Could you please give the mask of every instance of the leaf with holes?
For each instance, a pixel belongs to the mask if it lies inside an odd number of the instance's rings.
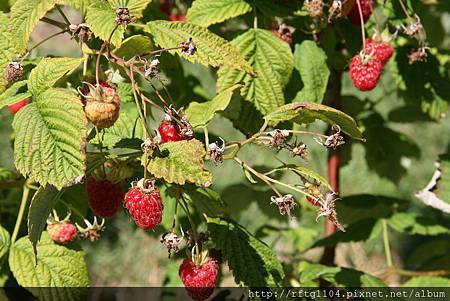
[[[241,71],[225,67],[219,70],[217,83],[218,91],[223,91],[240,82],[245,84],[241,91],[241,95],[248,101],[252,102],[261,113],[266,114],[276,109],[285,103],[283,92],[282,90],[289,80],[293,69],[293,57],[289,46],[274,35],[268,31],[260,29],[251,29],[234,39],[231,43],[234,46],[241,52],[245,59],[252,63],[251,64],[257,76],[252,76]]]
[[[164,48],[168,48],[175,47],[191,38],[195,44],[197,49],[196,53],[190,56],[181,54],[181,50],[173,50],[169,52],[173,54],[177,53],[187,60],[207,66],[219,67],[224,66],[234,69],[238,69],[248,73],[253,73],[253,69],[243,57],[238,50],[227,41],[203,27],[189,23],[161,21],[150,21],[145,28],[146,31],[153,35],[156,44]]]
[[[354,119],[350,116],[343,112],[327,106],[319,104],[302,102],[296,102],[279,107],[264,117],[267,122],[276,123],[284,121],[292,121],[301,124],[308,124],[313,122],[317,119],[321,120],[331,125],[337,124],[344,133],[355,139],[364,140],[361,130],[358,127]]]
[[[16,82],[10,87],[0,95],[0,109],[4,107],[5,106],[10,105],[22,100],[31,96],[31,93],[27,92],[18,94],[19,90],[23,88],[27,85],[27,81],[25,79],[24,81],[20,81]]]
[[[201,103],[195,102],[191,102],[185,112],[188,119],[190,123],[194,128],[199,127],[203,127],[207,125],[215,116],[216,112],[225,110],[229,104],[234,91],[242,87],[242,85],[235,85],[217,94],[212,100],[205,102]]]
[[[207,27],[212,24],[220,23],[228,19],[242,15],[249,12],[253,9],[250,4],[243,0],[195,0],[188,11],[186,16],[189,22],[202,26]]]
[[[75,70],[85,59],[79,58],[43,58],[40,62],[31,72],[28,82],[28,87],[30,92],[34,95],[38,95],[44,91],[51,87],[61,78],[69,74]]]
[[[210,186],[212,183],[212,174],[204,168],[204,162],[206,154],[206,151],[203,144],[199,141],[195,139],[188,140],[173,142],[169,142],[165,143],[160,146],[161,153],[168,156],[162,157],[156,157],[151,159],[147,168],[149,172],[153,174],[157,178],[162,178],[168,182],[183,185],[187,182],[196,184],[197,186],[206,187]],[[145,159],[142,159],[142,164],[144,164]]]
[[[43,232],[42,238],[37,247],[38,251],[37,260],[35,261],[32,245],[27,237],[22,237],[11,247],[9,257],[9,264],[12,272],[19,285],[28,288],[34,296],[41,300],[57,301],[58,300],[81,300],[86,292],[84,288],[89,286],[89,282],[88,273],[83,251],[68,248],[64,246],[58,245],[52,241],[47,232]],[[42,289],[44,287],[52,287],[52,290]]]
[[[51,88],[38,96],[34,102],[26,106],[16,114],[13,123],[13,127],[15,131],[14,152],[15,166],[20,173],[29,177],[42,185],[51,184],[60,189],[77,178],[84,175],[85,167],[85,159],[84,140],[87,123],[81,103],[76,94],[66,89]]]
[[[294,55],[294,64],[296,69],[299,70],[304,87],[298,93],[295,98],[295,101],[304,101],[308,102],[321,103],[326,90],[330,73],[326,61],[327,57],[324,51],[313,41],[305,40],[300,45],[296,45]]]
[[[34,28],[42,17],[55,6],[56,2],[55,0],[17,0],[11,8],[10,32],[14,33],[13,35],[12,42],[17,53],[25,52],[32,32]]]
[[[228,265],[233,272],[236,283],[242,283],[246,286],[251,287],[277,287],[281,285],[284,278],[284,271],[274,252],[271,248],[247,231],[245,228],[233,221],[219,218],[208,218],[207,223],[212,239],[215,243],[217,248],[221,250],[224,257],[228,262]]]
[[[58,190],[52,185],[47,185],[44,187],[40,187],[38,191],[34,195],[31,202],[28,213],[28,236],[33,246],[33,249],[36,253],[36,247],[41,236],[42,231],[44,230],[47,224],[46,222],[52,210],[59,199],[63,192]]]

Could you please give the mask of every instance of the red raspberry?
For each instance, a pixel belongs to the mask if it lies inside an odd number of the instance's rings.
[[[378,60],[373,58],[367,57],[363,59],[360,53],[352,58],[350,66],[350,78],[352,79],[354,86],[358,89],[362,91],[367,91],[371,90],[376,87],[378,81],[380,77],[383,66]]]
[[[392,55],[394,50],[393,49],[388,43],[382,42],[378,42],[368,38],[366,41],[365,53],[370,54],[373,52],[373,56],[377,58],[380,62],[383,65],[387,64]]]
[[[161,137],[161,143],[162,143],[173,141],[177,141],[183,140],[187,139],[185,138],[180,134],[179,127],[172,121],[165,118],[160,124],[158,130]]]
[[[155,228],[159,224],[161,223],[162,217],[162,212],[164,207],[161,198],[159,189],[157,187],[153,187],[150,189],[145,189],[137,185],[133,184],[133,187],[126,193],[125,198],[125,205],[129,212],[132,216],[136,224],[140,227],[147,230]]]
[[[368,22],[367,21],[370,17],[372,13],[374,5],[374,0],[359,0],[360,2],[363,19],[364,23]],[[357,2],[355,0],[355,2],[351,10],[347,16],[347,17],[351,23],[356,25],[360,25],[360,16]]]
[[[312,198],[313,197],[307,196],[306,197],[307,201],[311,203],[312,205],[317,206],[319,203],[319,201]]]
[[[87,182],[87,186],[86,187],[89,205],[95,215],[102,217],[110,217],[114,216],[118,209],[121,205],[124,197],[124,193],[122,188],[120,184],[114,184],[107,180],[98,180],[93,177],[90,177]]]
[[[75,226],[72,224],[68,222],[62,221],[64,222],[57,222],[52,224],[48,224],[47,229],[47,231],[52,240],[58,243],[63,245],[67,244],[75,238],[77,234],[77,230]]]
[[[15,114],[22,108],[26,105],[28,104],[28,99],[24,99],[18,102],[8,106],[9,109],[12,114]]]
[[[216,284],[218,273],[218,265],[215,260],[210,257],[209,256],[209,260],[205,263],[198,267],[189,259],[185,259],[180,267],[179,271],[179,275],[185,287],[188,294],[192,299],[200,301],[207,299],[213,292]]]
[[[169,14],[169,20],[171,21],[175,21],[186,22],[187,20],[186,16],[182,15],[171,14],[170,16]]]

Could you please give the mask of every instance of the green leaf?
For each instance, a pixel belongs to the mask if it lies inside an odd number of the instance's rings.
[[[8,252],[10,245],[10,236],[8,231],[2,227],[0,225],[0,269],[2,266],[2,261],[3,257]]]
[[[31,202],[29,209],[28,216],[28,236],[33,246],[34,251],[36,251],[36,247],[41,236],[42,231],[44,230],[47,224],[46,222],[52,210],[62,194],[62,191],[57,190],[54,186],[48,185],[44,187],[40,187],[38,191],[34,195]]]
[[[203,27],[189,23],[179,22],[172,22],[159,20],[148,22],[145,30],[153,35],[155,43],[161,47],[166,48],[175,47],[191,38],[197,47],[197,52],[192,56],[182,55],[182,57],[192,62],[202,64],[206,66],[220,67],[224,66],[236,69],[242,70],[248,73],[253,73],[253,69],[243,57],[238,50],[227,41]],[[173,50],[169,52],[181,54],[181,50]]]
[[[14,151],[15,164],[18,171],[44,186],[48,183],[59,189],[69,184],[77,178],[84,175],[85,169],[85,159],[84,140],[87,124],[81,103],[76,94],[66,89],[58,89],[52,88],[40,94],[34,102],[26,106],[15,115],[13,126],[15,132]]]
[[[134,102],[134,98],[132,84],[128,82],[121,82],[117,84],[117,93],[119,96],[122,103]]]
[[[236,283],[243,283],[243,285],[250,287],[269,287],[280,286],[284,277],[284,271],[274,252],[271,248],[248,232],[245,228],[233,221],[217,218],[208,218],[208,228],[217,247],[221,250],[224,257],[228,262],[228,265],[233,272]]]
[[[0,95],[0,109],[4,107],[15,103],[31,96],[31,93],[28,92],[17,94],[19,90],[27,85],[27,81],[25,79],[24,81],[20,81],[16,82],[4,92]]]
[[[217,94],[212,100],[205,102],[201,103],[195,102],[191,102],[185,112],[188,119],[190,123],[194,128],[199,127],[204,127],[215,117],[216,112],[225,110],[229,104],[234,91],[242,87],[242,85],[235,85]]]
[[[301,284],[306,283],[312,280],[323,279],[335,285],[342,287],[350,287],[354,288],[359,287],[385,287],[386,285],[383,281],[378,278],[354,269],[335,267],[331,267],[319,264],[314,264],[303,261],[299,265],[300,278],[299,280]]]
[[[326,61],[327,57],[324,51],[313,41],[305,40],[300,45],[296,44],[294,55],[294,65],[297,70],[299,70],[304,87],[295,97],[295,101],[304,101],[308,102],[321,103],[326,90],[330,73]]]
[[[266,114],[276,109],[285,103],[284,97],[282,89],[288,82],[292,72],[293,66],[293,57],[289,46],[274,35],[268,31],[260,29],[250,29],[235,39],[230,43],[237,48],[246,60],[250,62],[256,74],[256,77],[238,70],[234,70],[225,66],[219,70],[217,83],[218,91],[222,91],[242,81],[245,85],[241,90],[241,94],[245,100],[252,102],[261,113]]]
[[[202,26],[207,27],[212,24],[220,23],[228,19],[242,15],[247,13],[251,11],[252,7],[246,1],[242,0],[195,0],[188,11],[186,16],[189,22]]]
[[[19,285],[28,288],[34,296],[41,300],[81,300],[86,290],[82,288],[89,286],[89,281],[87,267],[84,258],[84,251],[71,249],[64,246],[58,245],[52,241],[47,232],[43,232],[42,238],[38,246],[37,264],[35,264],[33,249],[31,244],[27,237],[23,237],[16,242],[11,248],[9,258],[9,263],[11,270]],[[41,288],[52,287],[52,290]]]
[[[10,62],[15,56],[17,54],[11,41],[12,37],[12,31],[10,31],[8,27],[9,23],[9,19],[6,14],[0,11],[0,77],[0,94],[5,90],[7,84],[4,78],[4,73]]]
[[[431,235],[450,234],[450,228],[443,225],[429,216],[422,216],[412,212],[407,213],[403,212],[400,212],[395,214],[388,220],[388,224],[394,229],[399,232],[407,233],[412,235],[416,234],[421,235]]]
[[[212,184],[212,174],[204,168],[204,163],[206,152],[203,143],[195,139],[191,140],[187,140],[174,142],[167,142],[161,145],[160,148],[162,154],[168,153],[167,157],[156,157],[150,160],[147,169],[151,173],[157,178],[162,178],[168,182],[183,185],[187,182],[196,184],[198,186],[207,187]]]
[[[142,35],[134,35],[124,40],[120,48],[115,50],[114,53],[118,56],[127,60],[131,59],[133,56],[137,56],[147,54],[153,50],[153,45],[152,41],[149,37]]]
[[[123,140],[138,139],[143,141],[143,128],[141,124],[134,115],[125,111],[121,112],[119,118],[113,126],[109,128],[103,129],[100,135],[102,138],[102,145],[108,148],[112,148],[118,143]],[[99,137],[95,136],[94,139],[90,140],[90,143],[95,144],[99,144]]]
[[[441,173],[441,176],[437,184],[437,189],[433,190],[434,193],[444,202],[448,204],[450,204],[450,154],[448,154],[440,156],[439,160]]]
[[[285,105],[276,109],[263,118],[268,122],[272,122],[293,121],[300,124],[308,124],[313,122],[317,119],[321,120],[331,125],[337,124],[344,133],[355,139],[364,140],[363,136],[354,119],[350,116],[343,112],[324,105],[312,103],[298,102]]]
[[[450,279],[442,277],[422,276],[418,276],[420,277],[415,277],[410,279],[404,283],[403,283],[402,287],[439,287],[441,288],[450,286]]]
[[[13,172],[8,169],[1,167],[0,168],[0,183],[3,183],[11,181],[16,179],[17,177],[17,175]]]
[[[28,82],[28,87],[30,92],[34,95],[38,95],[54,85],[59,79],[74,71],[84,60],[83,58],[43,58],[40,62],[31,72]]]
[[[46,13],[54,7],[56,2],[55,0],[17,0],[11,8],[11,18],[9,31],[13,33],[12,41],[14,44],[15,49],[17,53],[21,53],[26,50],[30,36],[34,28],[42,17],[44,17]]]
[[[75,9],[82,11],[84,13],[85,13],[89,4],[89,1],[92,1],[90,0],[56,0],[57,3],[63,5],[68,5],[74,8]]]
[[[274,169],[272,172],[277,171],[281,171],[288,170],[293,172],[303,177],[318,181],[320,183],[329,189],[332,190],[331,186],[325,178],[313,170],[310,169],[305,167],[299,166],[293,165],[295,164],[287,164],[289,165],[284,165]]]
[[[199,211],[204,213],[211,217],[226,214],[227,212],[226,204],[224,203],[219,194],[215,191],[211,189],[207,188],[200,188],[196,187],[195,189],[188,188],[184,190],[187,197],[194,205]]]

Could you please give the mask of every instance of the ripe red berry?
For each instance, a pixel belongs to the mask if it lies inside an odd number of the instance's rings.
[[[98,180],[93,177],[89,177],[86,188],[87,192],[89,207],[91,208],[95,215],[106,218],[114,216],[121,205],[124,197],[124,193],[122,187],[119,183],[114,184],[107,180]]]
[[[312,198],[313,197],[307,196],[306,197],[307,201],[311,203],[312,205],[317,206],[319,203],[319,201]]]
[[[75,226],[72,224],[68,222],[64,221],[46,225],[48,226],[47,227],[47,231],[52,240],[56,242],[56,243],[63,244],[63,245],[67,244],[75,238],[77,234],[77,230]]]
[[[162,143],[173,141],[177,141],[184,140],[187,138],[184,138],[181,134],[178,126],[172,121],[167,118],[165,118],[160,124],[158,130],[161,137],[161,143]]]
[[[392,55],[394,50],[390,44],[383,42],[378,42],[368,38],[366,41],[365,53],[370,54],[374,53],[373,54],[373,56],[377,58],[380,62],[383,65],[387,64]]]
[[[364,23],[368,22],[367,21],[370,17],[372,13],[374,5],[374,0],[359,0],[360,2],[363,19]],[[360,20],[360,16],[357,2],[355,0],[355,2],[351,10],[347,16],[347,17],[351,23],[356,25],[360,25],[361,21]]]
[[[201,301],[207,299],[213,292],[216,285],[217,278],[218,274],[218,265],[216,261],[210,257],[208,261],[197,267],[194,262],[189,259],[185,259],[180,267],[179,271],[179,275],[184,285],[189,296],[195,300]]]
[[[159,224],[161,223],[163,209],[164,207],[161,198],[159,189],[155,186],[145,189],[139,180],[138,184],[133,183],[133,187],[125,194],[125,206],[138,226],[146,230],[155,228]]]
[[[114,125],[119,116],[120,106],[120,100],[115,87],[105,82],[100,82],[99,86],[93,86],[92,84],[88,84],[89,91],[87,95],[83,95],[82,100],[87,119],[99,128],[108,128]]]
[[[9,109],[12,114],[15,114],[22,108],[26,105],[28,104],[28,99],[24,99],[18,102],[8,106]]]
[[[187,20],[186,16],[184,15],[179,15],[173,14],[169,15],[169,17],[170,22],[171,21],[175,21],[186,22]]]
[[[362,91],[367,91],[371,90],[376,87],[378,81],[380,77],[381,73],[383,67],[381,63],[375,58],[364,55],[364,59],[361,54],[353,56],[350,66],[350,77],[353,82],[354,86],[358,89]]]

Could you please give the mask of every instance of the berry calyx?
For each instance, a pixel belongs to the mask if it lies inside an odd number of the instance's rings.
[[[372,13],[374,5],[374,0],[359,0],[360,2],[363,19],[363,22],[366,23],[368,19],[369,19]],[[361,24],[361,20],[357,2],[355,0],[355,2],[351,10],[347,16],[347,17],[352,24],[359,25]]]
[[[69,222],[70,212],[65,219],[61,220],[60,221],[56,211],[53,211],[53,216],[50,216],[47,220],[47,231],[49,235],[52,240],[59,244],[65,245],[72,241],[77,235],[77,229],[74,225]]]
[[[14,115],[21,109],[26,105],[28,104],[28,99],[24,99],[18,102],[8,106],[8,108],[13,115]]]
[[[85,91],[80,91],[86,115],[89,121],[99,128],[108,128],[114,125],[119,116],[120,106],[120,98],[116,92],[116,88],[110,84],[105,82],[100,82],[99,85],[95,85],[85,82],[89,90],[87,96],[83,92]]]
[[[125,194],[125,206],[133,218],[137,226],[146,230],[152,229],[161,223],[163,209],[164,207],[161,198],[159,189],[155,186],[153,181],[141,179],[140,181],[132,183],[132,188]]]
[[[217,278],[218,274],[218,265],[216,261],[212,258],[208,256],[204,262],[200,265],[196,265],[192,260],[186,258],[182,263],[179,270],[179,275],[184,285],[189,296],[195,300],[201,301],[207,299],[213,292],[216,285]]]
[[[392,55],[394,50],[390,44],[389,43],[380,41],[380,42],[374,40],[370,38],[369,37],[366,41],[365,52],[368,53],[373,53],[373,56],[380,61],[381,64],[383,65],[387,64]]]
[[[124,193],[122,187],[119,183],[113,183],[105,179],[101,180],[94,177],[90,177],[87,182],[86,188],[89,206],[95,215],[102,217],[110,217],[114,216],[121,205],[124,197]]]
[[[375,88],[380,77],[383,66],[376,58],[363,54],[358,54],[353,57],[350,66],[350,77],[353,82],[354,86],[358,89],[362,91],[367,91],[371,90]]]

